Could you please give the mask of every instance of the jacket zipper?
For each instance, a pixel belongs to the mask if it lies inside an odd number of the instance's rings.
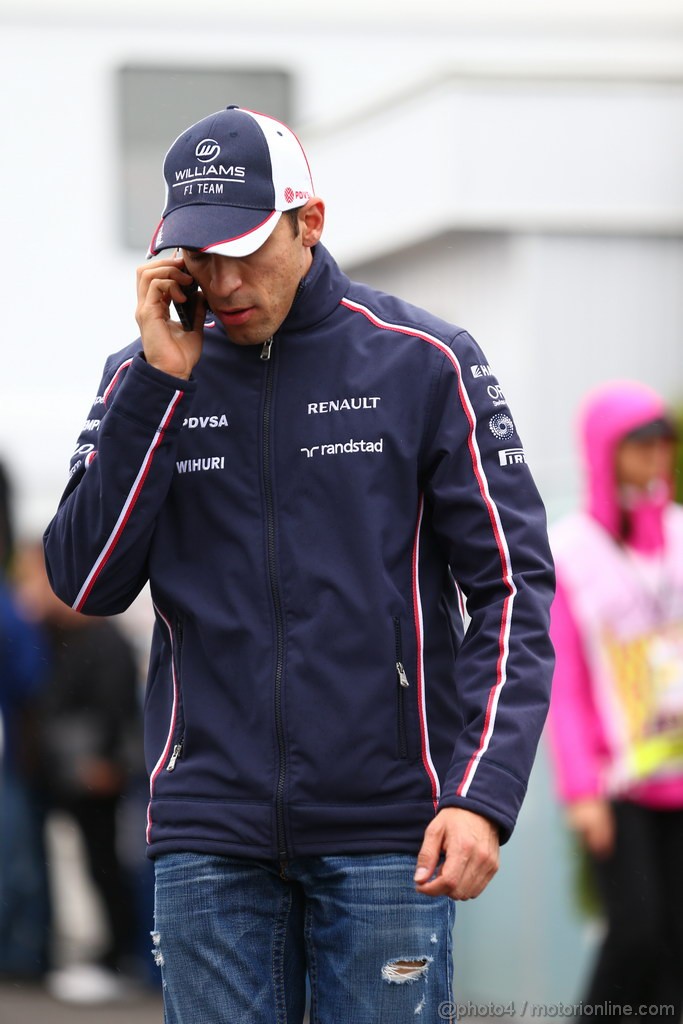
[[[166,767],[166,772],[174,772],[178,759],[182,756],[184,739],[184,727],[182,701],[181,678],[181,658],[183,639],[183,633],[182,624],[178,622],[175,629],[176,649],[174,653],[176,661],[177,705],[177,720],[180,724],[180,734],[178,740],[173,747],[171,756]]]
[[[262,350],[260,355],[260,359],[264,361],[270,360],[271,355],[271,351],[273,343],[273,336],[270,336],[263,344]]]
[[[399,758],[408,758],[408,748],[405,715],[405,694],[410,685],[403,663],[401,626],[399,618],[394,617],[393,621],[394,627],[397,682],[397,703],[399,747]]]
[[[274,384],[274,369],[271,360],[272,337],[264,343],[260,358],[267,362],[263,419],[263,437],[262,458],[266,512],[266,524],[268,571],[276,625],[276,660],[274,690],[274,706],[276,730],[278,745],[278,774],[276,792],[276,820],[278,859],[287,860],[288,853],[285,829],[284,794],[286,763],[284,728],[282,712],[282,685],[284,662],[284,617],[276,561],[275,524],[275,508],[272,479],[271,435],[272,408]]]
[[[178,759],[182,753],[182,743],[178,743],[174,745],[171,757],[166,768],[166,772],[172,772],[175,768]]]

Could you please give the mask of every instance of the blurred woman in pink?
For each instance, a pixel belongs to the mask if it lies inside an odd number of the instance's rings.
[[[605,936],[583,1001],[587,1017],[600,1004],[611,1004],[610,1012],[618,1021],[620,1005],[631,1021],[649,1015],[643,1006],[673,1005],[675,1022],[683,1010],[683,510],[672,499],[676,430],[662,399],[648,387],[634,382],[612,382],[594,391],[585,402],[580,423],[587,482],[584,508],[556,524],[552,537],[559,584],[550,627],[558,658],[548,727],[560,795],[567,808],[568,822],[589,854],[606,919]]]

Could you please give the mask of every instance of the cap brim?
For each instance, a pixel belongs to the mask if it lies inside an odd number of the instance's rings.
[[[171,212],[162,220],[150,245],[149,257],[157,256],[164,251],[183,248],[235,257],[250,255],[263,245],[275,228],[281,216],[281,211],[257,210],[223,206],[195,205],[182,207]]]

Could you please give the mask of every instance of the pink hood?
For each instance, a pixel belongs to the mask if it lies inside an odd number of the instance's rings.
[[[597,388],[585,398],[580,417],[580,429],[586,476],[586,492],[585,499],[587,511],[615,537],[619,536],[622,512],[619,505],[615,474],[615,454],[619,442],[631,431],[668,414],[664,401],[656,392],[644,384],[633,381],[612,381]]]

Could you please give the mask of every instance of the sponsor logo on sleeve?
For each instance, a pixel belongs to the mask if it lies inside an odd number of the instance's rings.
[[[507,404],[505,396],[500,385],[496,384],[489,384],[487,387],[487,395],[491,398],[493,406],[496,407],[502,406]]]
[[[84,443],[77,447],[72,454],[72,457],[80,455],[87,455],[95,450],[94,444],[90,443]]]
[[[510,416],[505,413],[496,413],[489,421],[489,427],[494,436],[500,440],[506,440],[513,436],[515,429],[514,424]]]
[[[498,454],[500,466],[503,467],[512,466],[526,463],[525,453],[523,448],[512,448],[510,449],[499,450]]]
[[[493,375],[491,368],[488,364],[475,364],[470,366],[471,373],[474,378],[488,377]]]

